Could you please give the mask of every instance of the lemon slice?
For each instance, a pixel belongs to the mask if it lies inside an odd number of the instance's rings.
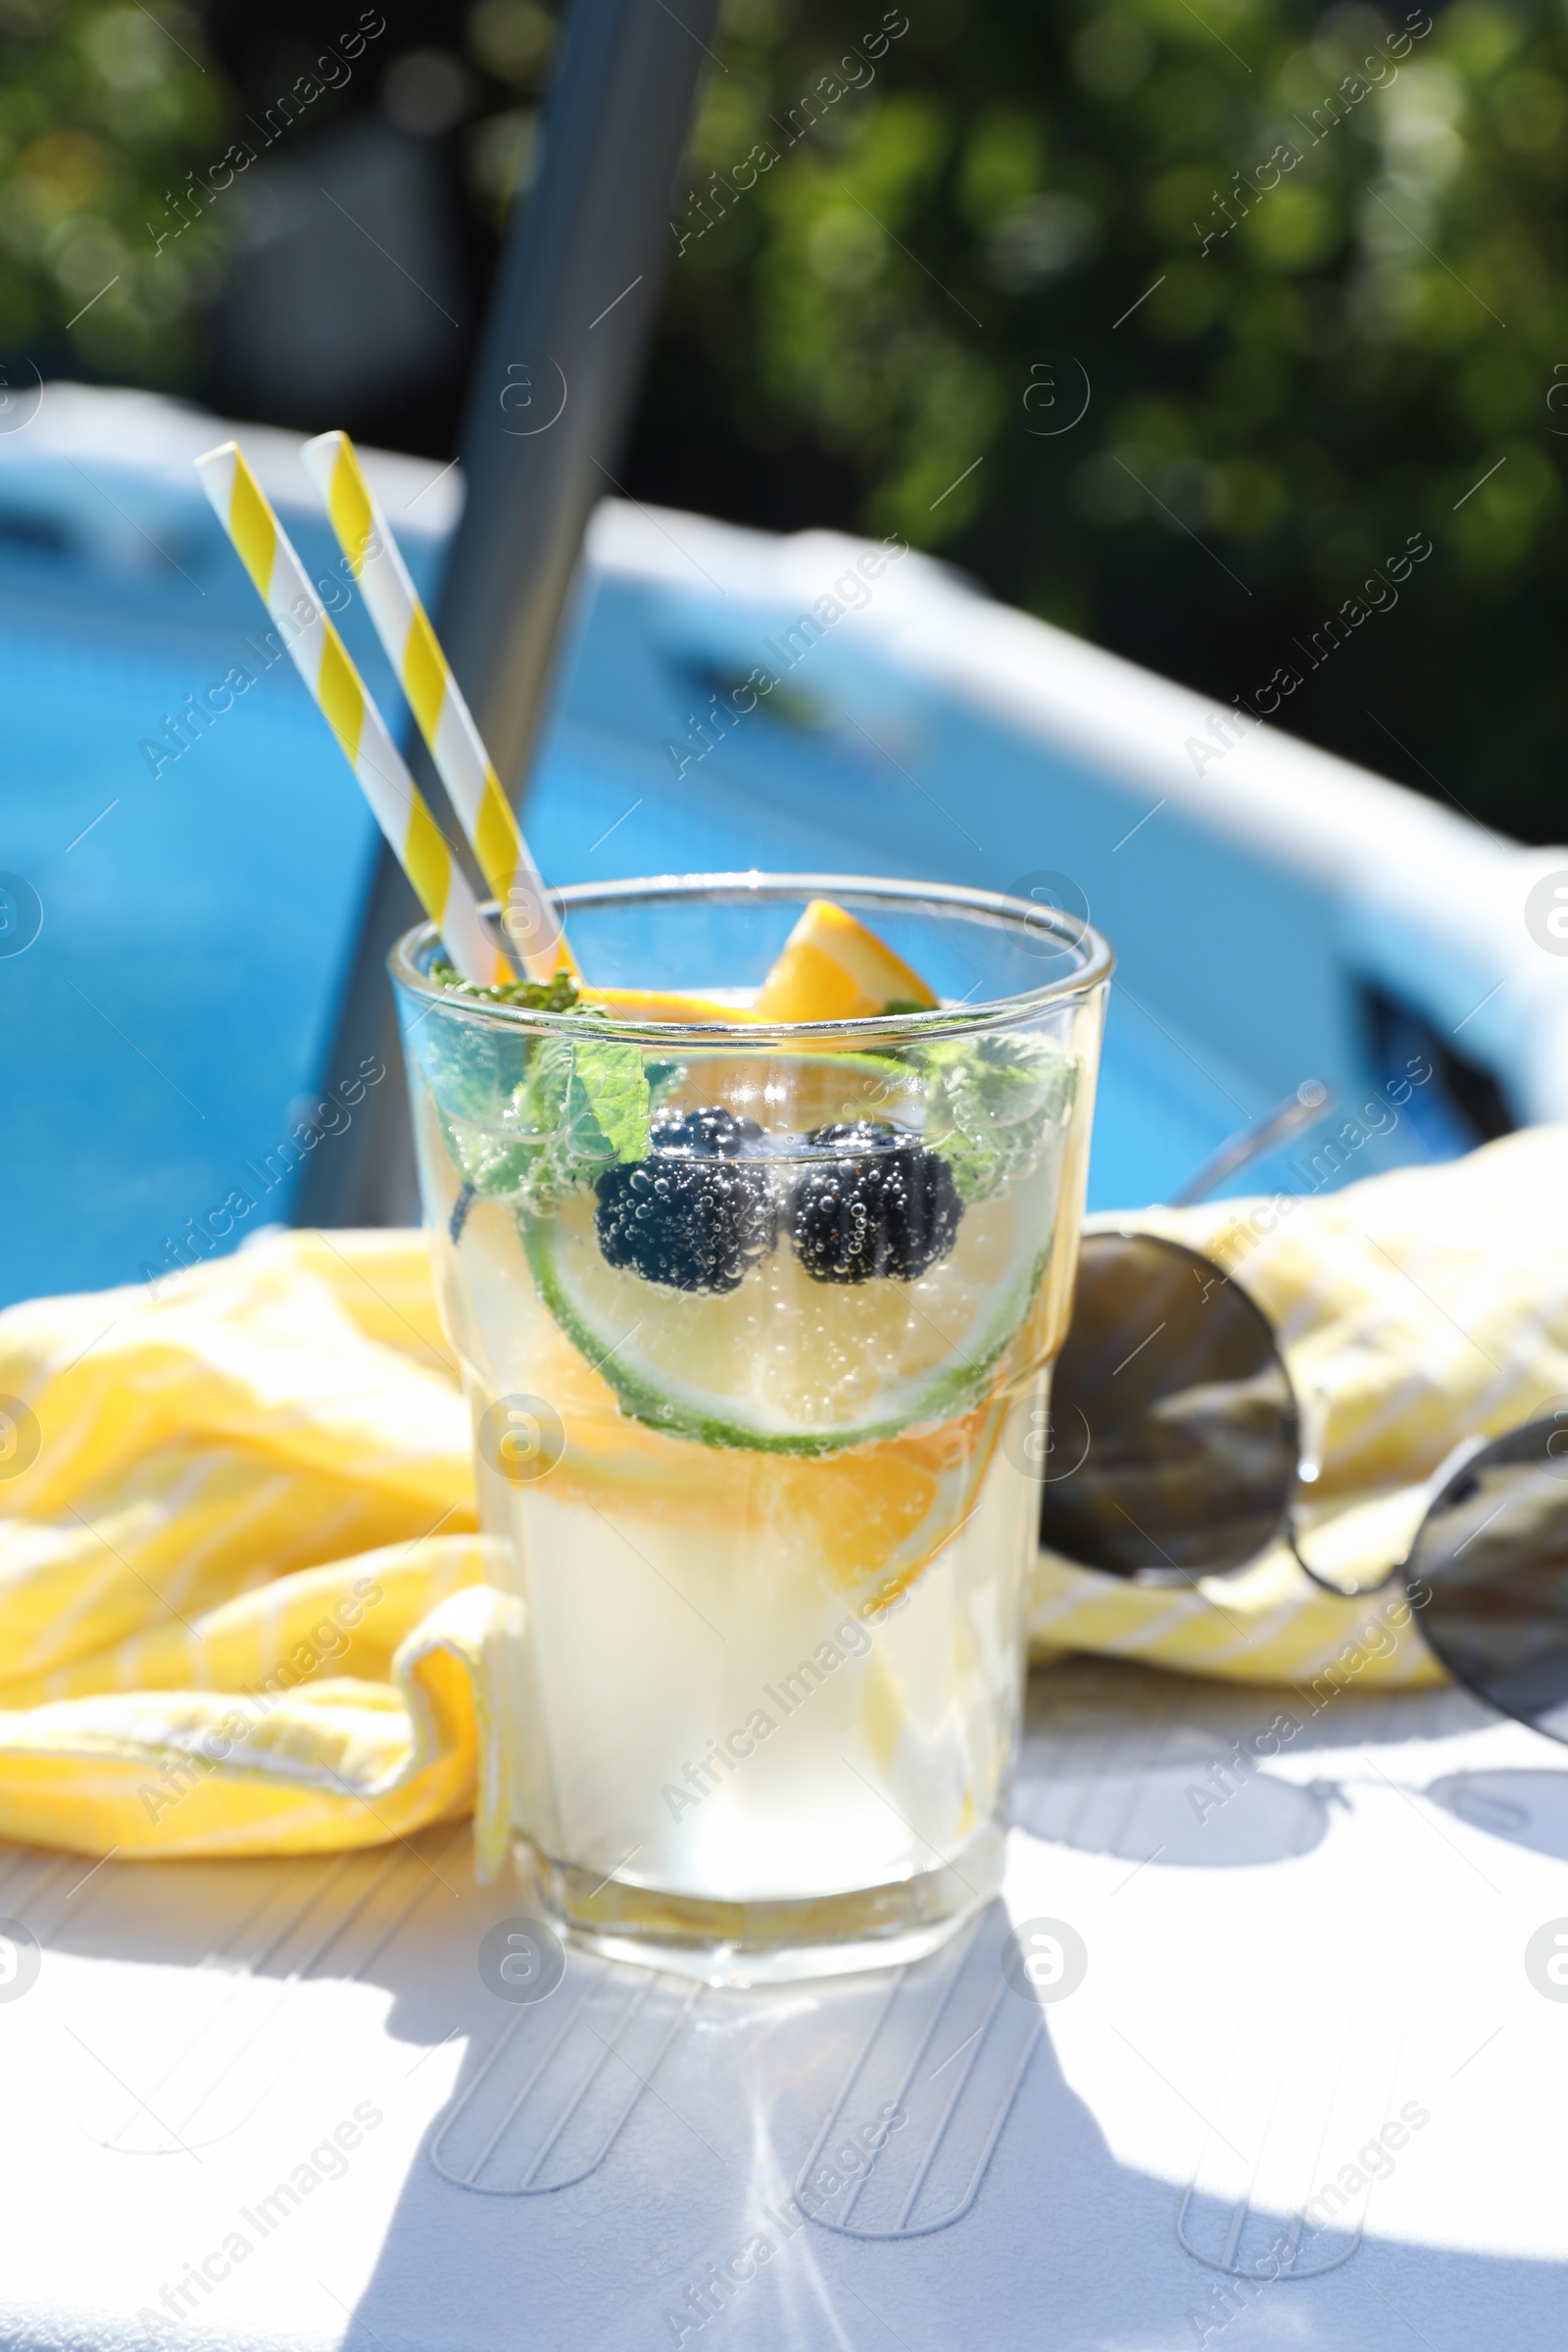
[[[756,1000],[756,1017],[772,1022],[823,1021],[872,1016],[884,1012],[890,1004],[934,1009],[938,1001],[922,979],[876,936],[831,901],[810,901],[796,924]]]
[[[965,1412],[1043,1358],[1042,1298],[1047,1256],[1029,1246],[1041,1227],[1023,1220],[1016,1196],[1003,1195],[967,1212],[953,1251],[914,1283],[886,1279],[841,1285],[813,1282],[783,1242],[730,1293],[681,1293],[606,1262],[596,1236],[594,1195],[580,1191],[548,1218],[517,1211],[522,1240],[538,1289],[561,1329],[613,1391],[622,1412],[662,1432],[710,1446],[810,1456],[867,1445]]]
[[[772,1024],[875,1016],[892,1004],[931,1009],[938,1002],[922,979],[870,931],[831,902],[818,900],[808,903],[759,992],[749,1002],[742,991],[710,992],[579,984],[579,1001],[629,1023],[733,1024],[765,1021]]]

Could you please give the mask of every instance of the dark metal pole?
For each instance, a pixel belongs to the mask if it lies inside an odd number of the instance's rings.
[[[508,238],[471,385],[462,447],[466,495],[437,612],[438,630],[503,780],[516,790],[535,752],[588,517],[611,479],[638,391],[671,240],[671,196],[716,20],[718,0],[573,0],[545,118],[542,170]],[[367,1053],[380,1055],[389,1075],[365,1101],[354,1127],[306,1162],[297,1222],[332,1226],[414,1222],[418,1213],[400,1051],[383,961],[389,946],[418,912],[390,853],[381,851],[341,1009],[328,1076],[356,1069]],[[421,746],[415,771],[427,783]]]
[[[439,628],[503,780],[515,788],[532,758],[585,527],[594,505],[607,492],[638,389],[671,239],[670,201],[717,12],[715,0],[575,0],[566,27],[566,51],[546,115],[543,168],[519,234],[509,244],[473,378],[464,440],[466,496],[440,605]]]

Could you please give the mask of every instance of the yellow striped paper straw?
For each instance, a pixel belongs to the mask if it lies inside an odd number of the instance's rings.
[[[204,488],[281,638],[357,777],[374,815],[457,968],[466,979],[485,986],[506,982],[514,975],[485,923],[471,888],[461,870],[274,513],[235,442],[230,441],[194,461]]]
[[[385,517],[365,476],[348,434],[334,429],[307,442],[301,452],[428,749],[502,913],[503,928],[531,979],[546,979],[561,965],[575,969],[565,945],[558,907],[537,867]]]

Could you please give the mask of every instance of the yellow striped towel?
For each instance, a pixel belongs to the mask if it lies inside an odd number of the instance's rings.
[[[503,1849],[501,1731],[465,1407],[437,1317],[421,1235],[281,1233],[159,1286],[31,1301],[0,1314],[0,1835],[102,1856],[291,1853],[370,1844],[477,1809],[481,1864],[493,1869]],[[1529,1130],[1446,1167],[1388,1175],[1326,1198],[1148,1213],[1135,1220],[1211,1250],[1234,1270],[1283,1329],[1298,1383],[1327,1399],[1324,1497],[1340,1558],[1370,1568],[1393,1557],[1411,1523],[1422,1482],[1460,1434],[1505,1428],[1568,1389],[1568,1128]],[[1327,1671],[1388,1686],[1438,1679],[1417,1634],[1385,1599],[1350,1603],[1317,1591],[1279,1550],[1242,1574],[1188,1592],[1149,1592],[1041,1556],[1030,1602],[1036,1650],[1092,1649],[1233,1679],[1305,1683]]]

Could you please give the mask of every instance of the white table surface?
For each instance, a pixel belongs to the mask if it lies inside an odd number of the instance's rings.
[[[1494,2340],[1520,2352],[1568,2344],[1568,2005],[1535,1989],[1523,1958],[1532,1934],[1568,1911],[1568,1754],[1453,1691],[1378,1700],[1348,1690],[1310,1721],[1307,1702],[1079,1660],[1035,1676],[1004,1901],[1013,1921],[1065,1920],[1089,1954],[1082,1985],[1043,2008],[999,1985],[1007,1926],[996,1910],[956,1952],[914,1970],[765,1992],[718,1993],[571,1956],[561,1987],[528,2008],[498,2000],[475,1965],[481,1936],[528,1907],[520,1888],[474,1889],[465,1830],[330,1862],[121,1866],[25,1851],[0,1855],[0,1914],[24,1922],[44,1947],[36,1984],[0,2007],[0,2343],[10,2351],[127,2345],[452,2352],[517,2346],[592,2352],[673,2345],[923,2352],[1286,2346],[1450,2352]],[[831,2117],[835,2142],[901,2093],[905,2109],[843,2235],[824,2187],[789,2211],[802,2166]],[[1227,1797],[1209,1770],[1286,1708],[1302,1728]],[[1301,2234],[1295,2277],[1254,2274],[1324,2182],[1346,2198],[1327,2228]],[[992,2149],[969,2209],[921,2235],[886,2236],[929,2154],[912,2223],[957,2209],[986,2146]],[[735,2257],[748,2276],[701,2321],[687,2293]],[[1356,2158],[1392,2120],[1396,2146],[1362,2191]]]

